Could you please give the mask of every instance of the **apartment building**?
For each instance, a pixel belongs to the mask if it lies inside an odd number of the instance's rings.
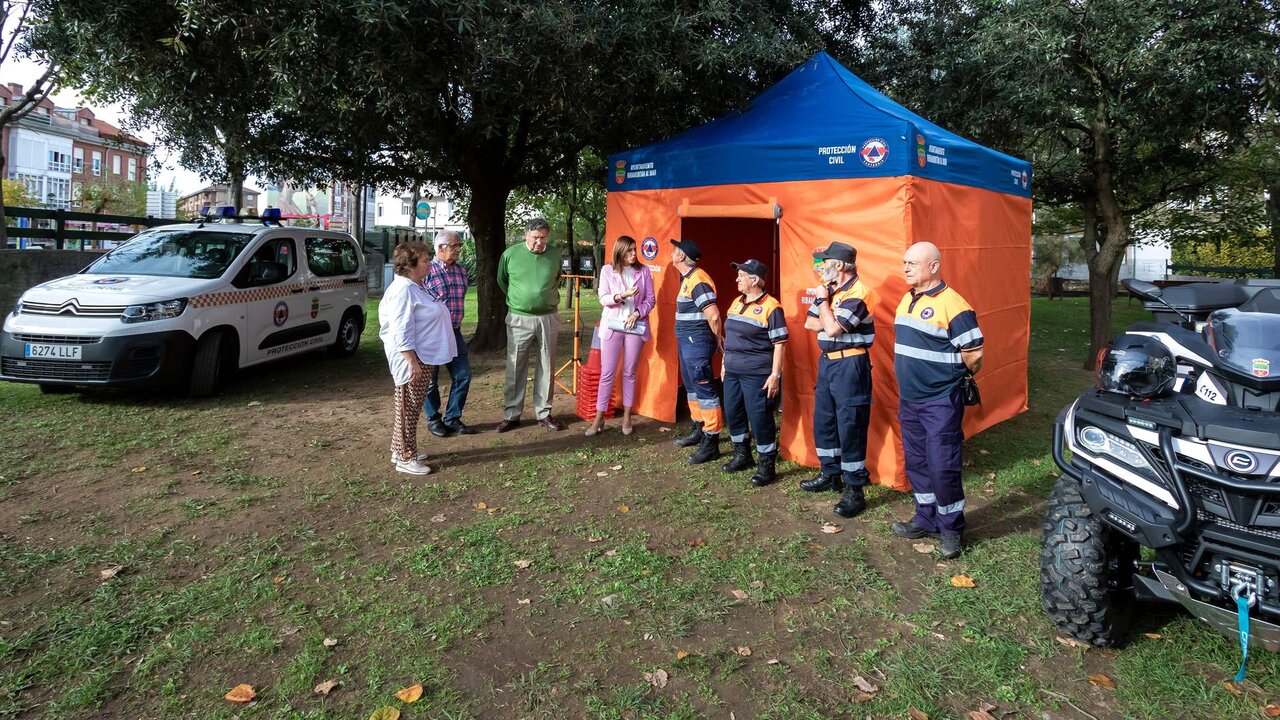
[[[33,196],[39,199],[44,207],[52,209],[72,209],[81,183],[105,180],[145,182],[147,162],[152,148],[149,144],[96,117],[89,108],[59,108],[46,98],[26,117],[4,128],[0,140],[7,154],[7,179],[22,182]],[[14,83],[0,85],[0,102],[11,104],[24,94],[24,86]]]
[[[179,197],[176,202],[178,217],[189,218],[198,216],[200,211],[204,207],[214,208],[233,204],[231,200],[230,188],[227,183],[209,185],[195,192]],[[245,185],[242,191],[242,197],[241,210],[252,210],[257,211],[260,192]]]

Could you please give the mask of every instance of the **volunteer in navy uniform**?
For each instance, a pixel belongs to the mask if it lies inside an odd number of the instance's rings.
[[[904,255],[904,275],[910,289],[899,304],[895,319],[895,373],[899,388],[899,413],[906,469],[912,487],[916,511],[911,521],[892,523],[892,531],[901,538],[914,539],[941,534],[939,553],[948,560],[961,554],[965,499],[962,483],[963,402],[960,384],[967,373],[977,373],[982,365],[984,337],[977,324],[975,312],[959,294],[940,279],[941,254],[935,245],[926,241],[912,245]]]
[[[822,263],[817,269],[822,281],[820,286],[811,290],[814,299],[805,321],[805,329],[817,332],[820,351],[813,417],[815,448],[821,464],[821,474],[799,484],[805,491],[844,490],[834,512],[842,517],[853,518],[866,508],[864,489],[869,479],[866,463],[867,434],[870,414],[872,380],[869,354],[874,338],[873,312],[879,298],[857,277],[856,250],[846,243],[832,242],[827,248],[812,255]]]
[[[724,412],[734,450],[731,460],[721,467],[728,473],[749,469],[753,465],[749,432],[753,435],[760,461],[750,482],[761,487],[774,481],[778,447],[775,413],[781,386],[783,359],[788,337],[785,314],[778,300],[765,292],[767,267],[758,260],[750,259],[742,263],[730,263],[737,271],[737,288],[740,294],[733,302],[725,318],[723,366]]]
[[[675,323],[681,372],[693,425],[691,433],[675,440],[677,447],[699,446],[689,458],[690,464],[699,464],[720,458],[719,436],[723,423],[720,402],[719,384],[712,366],[712,359],[721,344],[722,318],[716,302],[715,286],[709,275],[697,265],[702,253],[693,240],[670,240],[673,246],[673,264],[682,277],[677,297]]]

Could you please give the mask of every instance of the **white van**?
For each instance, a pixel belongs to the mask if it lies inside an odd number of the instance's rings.
[[[65,392],[77,386],[179,384],[193,396],[212,395],[223,372],[324,348],[341,357],[355,352],[365,325],[366,271],[363,253],[349,234],[315,229],[284,227],[267,219],[236,222],[226,220],[155,227],[140,233],[75,274],[47,282],[26,291],[5,320],[0,338],[0,380],[38,383],[44,392]]]

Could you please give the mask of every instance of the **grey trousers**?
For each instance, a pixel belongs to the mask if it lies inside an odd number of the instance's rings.
[[[508,312],[506,318],[507,338],[506,376],[504,390],[504,420],[519,419],[524,407],[530,355],[536,358],[533,382],[533,402],[536,418],[541,420],[551,415],[554,381],[554,357],[560,320],[556,313],[539,316],[527,316]]]

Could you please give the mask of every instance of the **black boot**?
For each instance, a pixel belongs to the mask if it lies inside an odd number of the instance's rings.
[[[751,479],[752,484],[756,486],[765,486],[773,482],[776,478],[775,461],[776,463],[776,450],[775,452],[761,453],[759,460],[759,464],[755,473]]]
[[[726,472],[736,472],[749,469],[754,463],[750,446],[746,441],[739,443],[733,443],[734,453],[730,461],[722,466],[722,470]]]
[[[689,464],[699,464],[720,458],[721,454],[718,435],[711,435],[704,433],[698,448],[693,455],[689,456]]]
[[[854,518],[866,509],[866,502],[862,486],[845,485],[842,497],[834,509],[834,513],[844,518]]]
[[[829,490],[834,490],[838,492],[842,489],[842,476],[838,474],[834,475],[827,475],[819,474],[813,478],[800,482],[799,486],[802,490],[810,492],[821,492]]]
[[[705,433],[703,431],[704,423],[700,421],[696,421],[692,423],[692,428],[689,434],[679,437],[674,440],[674,444],[678,447],[691,447],[700,443]]]

